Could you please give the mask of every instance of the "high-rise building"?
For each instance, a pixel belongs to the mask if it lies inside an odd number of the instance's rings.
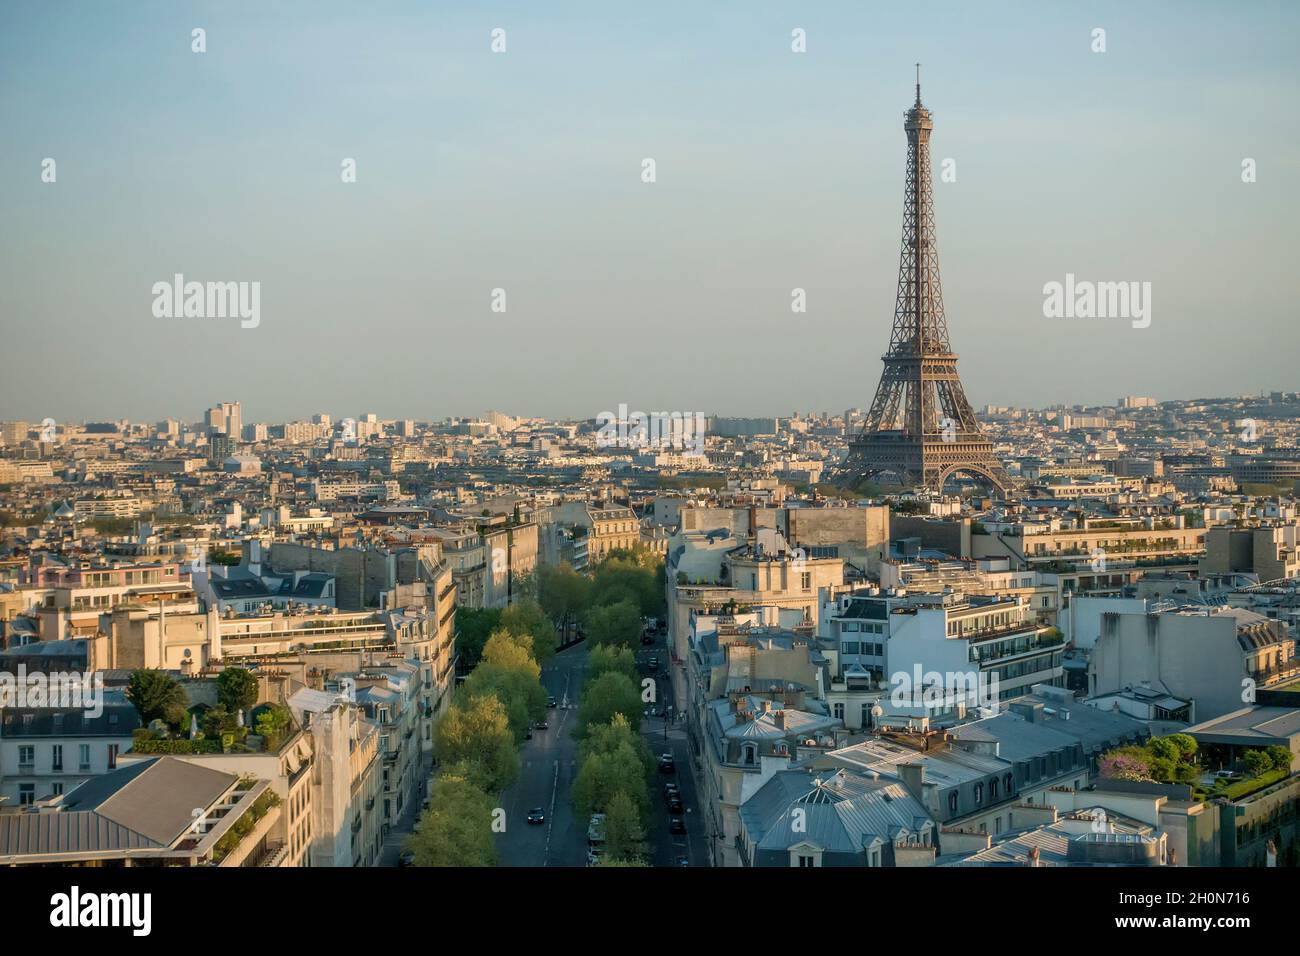
[[[221,402],[220,407],[224,420],[224,430],[233,440],[238,441],[242,435],[242,410],[240,402]]]

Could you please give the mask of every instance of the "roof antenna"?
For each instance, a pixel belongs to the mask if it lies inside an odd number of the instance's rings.
[[[916,66],[916,105],[921,106],[920,85],[920,69],[921,65],[919,62],[915,64]]]

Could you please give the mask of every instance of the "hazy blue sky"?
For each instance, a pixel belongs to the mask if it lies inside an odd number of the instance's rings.
[[[0,419],[195,418],[217,400],[242,400],[245,422],[290,420],[319,411],[425,419],[488,410],[587,418],[616,407],[762,415],[870,404],[894,309],[905,158],[902,112],[912,103],[913,62],[923,62],[923,96],[935,119],[933,157],[956,159],[957,182],[934,185],[947,314],[969,399],[977,405],[1109,402],[1123,394],[1187,397],[1298,388],[1298,5],[1289,3],[820,3],[708,2],[328,3],[34,2],[2,0],[0,17]],[[261,326],[243,330],[236,319],[155,319],[151,285],[180,271],[188,279],[261,281]],[[1042,286],[1070,272],[1084,279],[1152,282],[1152,322],[1044,319]],[[807,289],[808,314],[790,313],[791,288]],[[57,184],[41,183],[42,158],[57,160]],[[793,28],[807,30],[808,53],[790,52]],[[357,159],[358,182],[340,182],[343,158]],[[1257,160],[1258,182],[1241,183],[1242,158]],[[207,53],[191,53],[192,28],[207,30]],[[489,310],[494,287],[507,289],[507,313]],[[1092,28],[1107,30],[1107,53],[1090,51]],[[656,159],[657,183],[640,181],[642,158]],[[507,53],[490,52],[494,27],[506,29]]]

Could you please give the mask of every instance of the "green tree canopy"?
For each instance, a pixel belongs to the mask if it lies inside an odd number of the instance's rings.
[[[544,664],[554,655],[558,641],[555,626],[551,619],[543,609],[535,600],[525,599],[516,602],[500,613],[499,626],[515,634],[526,634],[532,637],[531,649],[535,660],[540,664]]]
[[[584,612],[590,604],[591,586],[590,580],[577,572],[566,562],[557,566],[542,565],[537,568],[537,580],[538,602],[545,612],[554,621],[565,624]]]
[[[1247,773],[1252,777],[1258,777],[1274,769],[1271,757],[1264,749],[1250,749],[1245,751],[1242,757],[1242,761]]]
[[[645,564],[642,560],[643,555],[651,553],[642,548],[640,552],[614,552],[598,565],[595,571],[592,587],[592,603],[596,605],[608,605],[630,600],[637,606],[639,614],[643,616],[662,616],[665,608],[665,595],[659,570],[660,563]],[[615,554],[629,555],[624,557]]]
[[[1265,752],[1269,756],[1273,769],[1278,770],[1290,770],[1292,765],[1293,757],[1291,752],[1287,747],[1279,745],[1273,745],[1266,748]]]
[[[179,726],[185,719],[188,700],[184,690],[174,678],[160,670],[141,669],[133,672],[128,682],[126,696],[134,706],[143,724],[160,719],[173,726]]]
[[[461,607],[456,610],[456,649],[463,665],[467,668],[472,668],[478,664],[481,657],[483,648],[490,634],[500,626],[502,611],[498,609],[478,609]]]
[[[625,674],[611,671],[586,682],[579,708],[578,733],[586,737],[592,725],[609,724],[617,714],[623,715],[634,732],[639,730],[644,705],[638,685]]]
[[[580,759],[585,760],[594,754],[606,754],[613,753],[622,747],[629,746],[634,750],[642,764],[647,778],[652,774],[655,766],[655,759],[645,738],[635,731],[626,717],[617,713],[609,723],[590,725],[579,747]]]
[[[496,695],[484,694],[457,701],[438,719],[433,729],[434,752],[442,765],[461,764],[468,779],[486,792],[494,793],[510,785],[518,777],[519,761],[505,706]]]
[[[637,678],[637,673],[635,655],[631,648],[612,645],[595,645],[590,652],[587,662],[586,675],[587,680],[593,679],[604,673],[612,671],[624,674],[635,682]]]
[[[639,638],[642,626],[640,610],[636,604],[628,599],[611,605],[595,607],[588,611],[585,618],[587,640],[591,645],[612,644],[624,646],[630,646]]]
[[[258,700],[258,681],[251,672],[243,668],[234,667],[223,670],[216,679],[218,702],[230,713],[251,708]]]
[[[639,815],[649,811],[649,799],[645,766],[637,752],[630,744],[624,743],[608,751],[589,753],[582,762],[572,789],[572,800],[576,811],[583,817],[595,812],[608,812],[614,795],[622,794],[631,799]]]
[[[633,799],[625,792],[617,791],[609,799],[605,808],[605,853],[608,858],[634,864],[643,861],[646,851],[645,834],[640,811]]]
[[[430,808],[422,814],[405,846],[414,853],[416,867],[481,867],[494,865],[498,859],[492,827],[494,806],[493,799],[472,783],[470,772],[463,766],[446,767],[433,784],[430,795]]]

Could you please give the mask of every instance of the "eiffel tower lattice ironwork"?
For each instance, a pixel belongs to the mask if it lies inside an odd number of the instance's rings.
[[[940,282],[932,188],[929,142],[934,123],[921,102],[918,64],[916,102],[905,115],[908,156],[901,255],[895,314],[889,348],[883,357],[884,369],[867,419],[860,433],[850,442],[849,453],[840,472],[842,480],[855,485],[868,478],[881,479],[907,487],[921,485],[938,492],[950,476],[959,471],[983,478],[1003,496],[1012,483],[988,440],[983,435],[959,379],[956,354],[951,351]]]

